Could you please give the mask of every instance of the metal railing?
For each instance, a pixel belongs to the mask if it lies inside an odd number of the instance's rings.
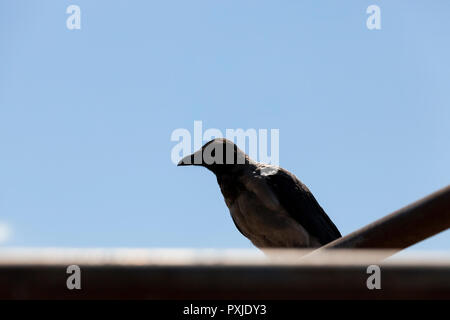
[[[234,252],[222,253],[215,257],[210,254],[199,255],[197,251],[187,252],[144,250],[128,250],[117,252],[87,249],[72,250],[54,249],[49,250],[31,249],[27,251],[13,250],[0,250],[0,299],[122,299],[286,299],[345,299],[349,298],[364,299],[450,299],[450,257],[428,262],[422,259],[407,262],[385,258],[400,250],[445,230],[450,227],[450,186],[440,190],[418,201],[306,255],[304,251],[289,250],[269,259],[260,254],[255,256],[238,254]],[[66,268],[72,264],[80,265],[82,277],[80,290],[69,290],[66,285],[67,275]],[[382,272],[381,290],[370,290],[366,284],[368,276],[367,267],[372,264],[380,265]],[[380,252],[373,249],[388,249]]]
[[[340,249],[344,248],[361,249],[395,249],[390,252],[399,251],[450,228],[450,185],[432,194],[390,214],[362,228],[332,242],[319,249]]]

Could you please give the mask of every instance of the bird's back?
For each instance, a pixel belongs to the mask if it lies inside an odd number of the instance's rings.
[[[324,245],[336,239],[341,237],[341,234],[335,225],[328,216],[307,187],[293,174],[283,168],[279,168],[275,174],[267,175],[266,177],[268,184],[276,195],[279,200],[281,205],[289,212],[290,216],[303,226],[306,230],[319,240],[320,244]]]
[[[258,165],[238,176],[232,175],[226,175],[218,176],[218,181],[234,222],[239,231],[253,242],[257,247],[309,247],[322,245],[340,237],[340,233],[306,187],[296,177],[285,170],[277,167],[269,167],[265,165]]]

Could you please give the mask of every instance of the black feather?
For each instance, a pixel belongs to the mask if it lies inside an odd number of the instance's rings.
[[[286,170],[281,168],[274,174],[266,176],[267,182],[279,200],[281,205],[285,208],[291,217],[304,227],[308,232],[319,240],[322,246],[340,237],[342,235],[319,204],[307,187],[292,174]]]

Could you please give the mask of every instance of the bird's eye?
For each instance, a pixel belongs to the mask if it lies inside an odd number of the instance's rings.
[[[211,156],[214,157],[215,157],[215,149],[213,149],[211,153]]]

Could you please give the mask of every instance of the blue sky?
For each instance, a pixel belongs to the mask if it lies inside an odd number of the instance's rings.
[[[297,175],[311,190],[344,235],[449,184],[450,178],[450,41],[449,1],[443,1],[210,1],[60,1],[2,0],[0,6],[0,245],[14,246],[251,248],[251,244],[234,227],[214,176],[203,168],[177,168],[171,161],[171,150],[177,144],[169,139],[176,128],[193,129],[194,120],[202,120],[204,128],[280,129],[280,164]],[[450,235],[447,231],[412,248],[419,249],[449,249]],[[368,30],[366,8],[373,3],[381,7],[381,30]],[[71,3],[81,7],[81,30],[68,30],[66,9]]]

